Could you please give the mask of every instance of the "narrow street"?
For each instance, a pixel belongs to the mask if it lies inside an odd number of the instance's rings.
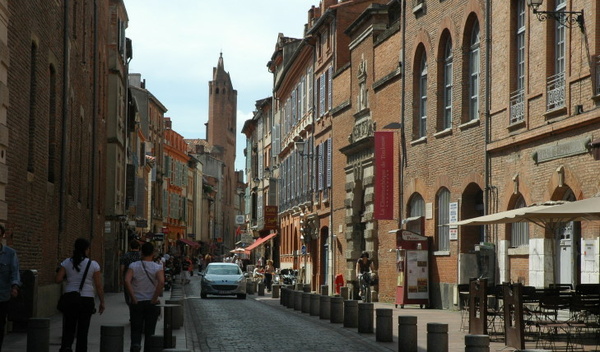
[[[245,300],[240,300],[233,297],[210,296],[206,299],[200,299],[200,282],[197,276],[193,276],[190,284],[185,286],[187,298],[185,304],[185,324],[187,343],[187,348],[196,351],[234,351],[238,350],[249,351],[323,351],[327,352],[364,351],[396,351],[395,343],[376,343],[374,334],[359,335],[355,329],[344,328],[341,324],[332,324],[327,320],[321,320],[317,317],[290,310],[281,305],[276,301],[261,300],[261,296],[251,295]]]

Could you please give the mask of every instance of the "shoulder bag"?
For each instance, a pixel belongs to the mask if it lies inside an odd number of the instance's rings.
[[[77,310],[80,306],[81,302],[80,301],[81,292],[84,283],[91,263],[91,259],[89,259],[88,263],[84,272],[78,291],[65,292],[61,295],[57,304],[57,309],[62,312],[65,313],[69,311]]]

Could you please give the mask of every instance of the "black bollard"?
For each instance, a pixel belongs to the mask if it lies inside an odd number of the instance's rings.
[[[337,296],[330,298],[330,322],[333,323],[343,323],[344,319],[344,301],[343,297]]]
[[[265,285],[262,281],[258,283],[258,296],[264,296],[265,294]]]
[[[294,292],[294,304],[293,306],[294,310],[302,311],[302,291],[296,290]]]
[[[321,295],[327,295],[329,294],[328,289],[328,285],[321,285],[320,289]]]
[[[278,284],[273,284],[272,287],[272,298],[276,298],[275,299],[280,297],[280,290],[281,286]]]
[[[489,346],[490,342],[488,335],[465,335],[465,352],[489,352],[490,350]]]
[[[164,343],[163,340],[164,342],[163,336],[159,335],[153,335],[149,336],[145,336],[144,341],[144,352],[162,352]]]
[[[169,305],[173,305],[172,318],[172,329],[176,329],[174,330],[180,329],[183,325],[183,299],[174,299],[170,300],[166,300],[165,303]]]
[[[27,352],[40,352],[49,351],[50,329],[50,319],[46,318],[29,318],[27,326]]]
[[[177,306],[175,305],[164,305],[164,313],[163,332],[164,336],[163,347],[168,348],[175,346],[175,340],[173,337],[173,313]]]
[[[358,301],[354,300],[345,300],[344,303],[344,321],[343,326],[350,328],[358,328]]]
[[[311,293],[307,292],[303,292],[301,293],[302,299],[301,297],[302,301],[301,309],[302,313],[310,313],[310,299]]]
[[[124,326],[108,326],[102,325],[101,328],[100,351],[103,352],[124,352]]]
[[[349,288],[346,286],[344,286],[340,288],[340,295],[346,300],[350,299],[349,298]]]
[[[373,333],[373,317],[374,303],[362,303],[362,302],[358,304],[358,333]]]
[[[310,293],[311,291],[311,285],[309,284],[304,284],[302,288],[302,291],[305,292]]]
[[[398,350],[406,352],[417,352],[417,316],[398,316]]]
[[[316,293],[311,293],[310,296],[310,315],[313,316],[319,316],[320,312],[320,295]]]
[[[427,352],[448,352],[448,324],[436,323],[427,323]]]
[[[376,309],[376,341],[385,342],[393,342],[393,315],[392,317],[393,310],[385,308]]]
[[[321,295],[320,298],[319,309],[320,307],[319,314],[320,319],[330,319],[330,307],[331,297],[327,295]]]

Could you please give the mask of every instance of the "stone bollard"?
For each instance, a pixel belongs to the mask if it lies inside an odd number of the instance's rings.
[[[321,295],[327,295],[329,294],[328,289],[328,285],[321,285],[320,289]]]
[[[320,319],[330,319],[330,307],[331,297],[327,295],[320,295],[320,301],[319,306],[320,310],[319,311],[319,315]]]
[[[294,301],[295,293],[294,295],[295,290],[291,288],[288,289],[287,298],[287,303],[286,307],[292,309],[294,308]]]
[[[163,336],[159,335],[152,335],[150,336],[146,336],[144,339],[144,352],[162,352],[164,348],[164,341]]]
[[[279,296],[280,301],[280,305],[286,306],[286,299],[287,289],[285,286],[281,288],[280,297]]]
[[[303,292],[301,293],[302,299],[301,297],[302,301],[301,309],[302,313],[310,313],[310,299],[311,293],[309,292]]]
[[[304,284],[300,283],[296,283],[294,289],[299,291],[303,291],[303,288]]]
[[[345,299],[343,300],[348,300],[349,298],[349,288],[346,286],[344,286],[340,288],[340,295]]]
[[[183,301],[182,299],[179,299],[175,300],[166,300],[165,303],[171,305],[175,305],[172,309],[172,328],[175,329],[180,329],[183,325]]]
[[[39,352],[49,351],[50,335],[50,319],[46,318],[29,318],[27,326],[27,352]],[[0,333],[4,333],[3,331]],[[122,346],[121,349],[122,352]]]
[[[320,295],[316,293],[311,293],[310,296],[310,312],[309,312],[311,316],[319,316],[320,312]]]
[[[376,325],[375,323],[376,331],[376,341],[385,342],[393,342],[393,315],[392,317],[393,310],[385,308],[380,308],[376,310]]]
[[[265,294],[265,286],[263,282],[262,281],[258,283],[258,296],[264,296]]]
[[[417,316],[398,316],[398,350],[406,352],[417,352]]]
[[[448,352],[448,324],[436,323],[427,323],[427,352]]]
[[[293,306],[294,310],[301,311],[302,309],[302,291],[295,290],[294,293],[294,302]]]
[[[280,296],[280,292],[281,286],[278,284],[273,284],[272,287],[272,298],[279,298]]]
[[[465,335],[465,352],[489,352],[490,350],[489,346],[490,342],[488,335]]]
[[[373,317],[374,303],[362,303],[362,302],[358,304],[358,333],[373,333]]]
[[[124,326],[109,326],[101,325],[100,352],[124,352]]]
[[[339,296],[335,296],[330,298],[330,322],[333,323],[343,323],[344,319],[344,301],[343,297]]]
[[[344,321],[343,326],[350,328],[358,328],[358,301],[354,300],[344,300]]]
[[[254,294],[254,288],[252,279],[246,279],[246,293],[252,295]]]
[[[304,284],[302,288],[302,291],[305,292],[310,293],[311,291],[311,285],[309,284]]]
[[[173,317],[174,311],[177,307],[177,305],[170,305],[164,304],[164,313],[163,332],[164,340],[163,347],[171,347],[175,346],[175,340],[172,333],[173,331]]]

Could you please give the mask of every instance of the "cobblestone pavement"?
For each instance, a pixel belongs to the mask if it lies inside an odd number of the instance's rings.
[[[321,351],[325,352],[370,351],[396,351],[396,345],[392,343],[375,342],[375,334],[360,334],[354,329],[345,328],[340,324],[332,324],[328,321],[296,311],[288,311],[275,300],[257,300],[252,296],[245,300],[240,300],[233,297],[221,297],[211,296],[207,299],[199,299],[199,281],[193,280],[186,288],[186,310],[185,321],[187,348],[194,351],[261,351]]]

